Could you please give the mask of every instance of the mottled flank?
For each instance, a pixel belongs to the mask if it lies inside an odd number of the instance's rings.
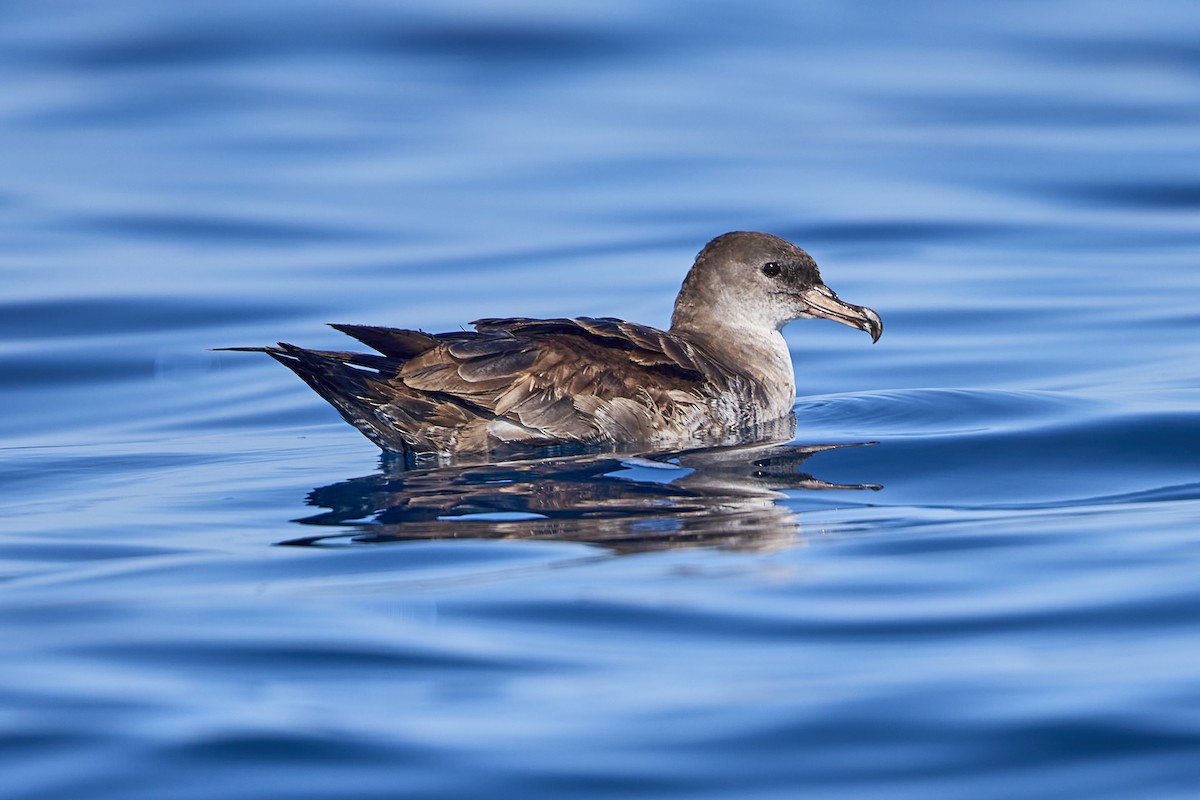
[[[358,325],[333,325],[377,353],[314,351],[281,342],[277,347],[231,348],[266,352],[293,370],[358,429],[385,450],[403,453],[482,452],[503,444],[610,442],[678,444],[720,441],[753,433],[789,415],[796,391],[790,356],[780,331],[791,320],[820,315],[867,331],[877,340],[882,327],[872,310],[843,303],[823,284],[812,257],[790,243],[768,234],[737,232],[717,237],[700,252],[681,289],[669,332],[612,318],[537,319],[519,318],[476,320],[473,332],[436,333]]]

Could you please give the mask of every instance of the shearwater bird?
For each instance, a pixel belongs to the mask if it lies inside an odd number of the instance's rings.
[[[794,372],[782,328],[792,320],[821,317],[864,330],[877,342],[883,328],[879,315],[871,309],[843,302],[825,285],[810,254],[782,238],[759,232],[730,232],[714,238],[700,252],[682,284],[668,331],[613,318],[488,318],[472,322],[475,330],[433,334],[417,330],[338,324],[331,326],[377,351],[373,353],[308,350],[285,342],[272,347],[224,348],[267,353],[292,370],[366,436],[384,450],[402,454],[483,452],[503,446],[578,443],[639,443],[667,447],[730,442],[790,417],[796,393]]]

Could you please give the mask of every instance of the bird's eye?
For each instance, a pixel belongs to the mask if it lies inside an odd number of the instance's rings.
[[[780,264],[773,262],[768,262],[761,267],[761,271],[765,276],[773,278],[779,276],[782,270]]]

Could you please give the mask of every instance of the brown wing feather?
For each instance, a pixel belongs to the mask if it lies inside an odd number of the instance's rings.
[[[690,417],[720,391],[729,388],[727,374],[710,357],[687,342],[661,330],[609,318],[548,319],[478,319],[475,330],[442,334],[359,325],[334,326],[380,353],[319,352],[286,345],[263,349],[296,371],[364,433],[386,449],[424,451],[480,451],[497,441],[531,441],[650,440],[665,426]]]
[[[421,331],[361,325],[339,324],[332,324],[331,327],[356,339],[369,347],[389,357],[400,359],[408,359],[434,346],[437,342],[436,336]]]
[[[712,360],[689,344],[666,332],[613,319],[595,318],[537,320],[517,318],[477,320],[477,339],[440,343],[405,362],[394,379],[409,389],[455,398],[548,438],[572,440],[651,438],[660,422],[691,411],[719,388],[709,377],[721,374]]]

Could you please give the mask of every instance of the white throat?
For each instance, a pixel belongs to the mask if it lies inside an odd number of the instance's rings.
[[[772,327],[757,319],[750,320],[735,318],[723,319],[702,327],[692,326],[675,330],[716,357],[733,371],[748,378],[754,387],[753,393],[764,406],[759,410],[762,421],[783,417],[791,411],[796,396],[795,377],[788,345],[781,332],[782,326]]]

